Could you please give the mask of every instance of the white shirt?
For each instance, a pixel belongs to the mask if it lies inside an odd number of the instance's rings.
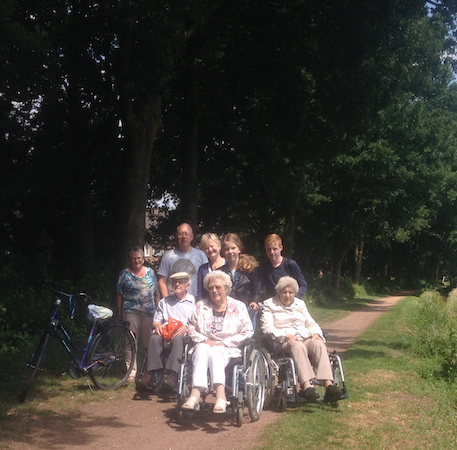
[[[185,326],[186,326],[195,306],[195,299],[193,295],[187,294],[185,298],[181,300],[173,293],[172,295],[165,297],[161,299],[155,313],[154,320],[162,324],[166,323],[170,317],[181,322]]]
[[[277,337],[289,335],[288,334],[296,336],[302,339],[306,339],[316,334],[320,335],[325,342],[321,328],[314,320],[309,313],[305,304],[305,302],[295,297],[293,303],[289,306],[284,306],[276,295],[264,301],[261,314],[261,329],[264,334],[272,334]]]

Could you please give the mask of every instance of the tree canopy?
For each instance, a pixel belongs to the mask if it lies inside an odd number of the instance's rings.
[[[319,269],[333,272],[336,289],[341,276],[395,277],[410,281],[454,274],[457,239],[456,86],[454,82],[455,26],[456,5],[452,2],[405,0],[351,2],[346,0],[227,1],[217,0],[126,2],[0,0],[0,53],[0,154],[2,194],[0,243],[3,271],[24,260],[33,271],[78,279],[102,267],[116,275],[130,246],[145,243],[145,209],[168,194],[176,207],[151,232],[165,240],[182,220],[191,223],[198,232],[239,232],[249,251],[261,257],[262,241],[270,231],[283,235],[286,254],[293,254],[307,273],[316,274]]]

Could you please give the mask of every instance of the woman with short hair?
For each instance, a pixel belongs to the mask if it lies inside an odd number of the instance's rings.
[[[220,270],[216,270],[206,275],[204,279],[204,287],[209,292],[210,298],[198,301],[188,324],[188,335],[196,345],[191,349],[193,369],[192,374],[192,392],[188,400],[182,405],[183,409],[195,409],[199,402],[201,390],[207,390],[207,374],[209,369],[211,384],[216,392],[216,401],[213,413],[225,413],[227,404],[225,390],[225,369],[231,358],[242,356],[241,347],[245,340],[253,336],[253,327],[246,307],[243,303],[227,296],[231,289],[231,281],[229,276]]]
[[[119,318],[129,322],[130,329],[134,334],[138,340],[141,335],[144,347],[148,344],[152,328],[152,323],[157,304],[160,299],[156,274],[153,269],[144,265],[145,260],[143,250],[138,247],[132,247],[128,253],[129,261],[129,266],[120,272],[117,287],[117,295],[116,299],[118,315]],[[135,360],[128,381],[133,383],[137,370],[137,361]],[[127,363],[129,364],[131,356],[127,351],[126,356]]]
[[[225,260],[221,255],[221,243],[219,237],[214,233],[205,233],[201,238],[200,243],[200,247],[208,257],[208,262],[199,267],[197,277],[197,291],[196,300],[200,300],[204,298],[209,298],[209,294],[205,289],[203,285],[203,279],[210,272],[219,268],[225,264]]]
[[[291,355],[296,365],[302,396],[309,402],[314,402],[319,399],[319,395],[309,381],[313,379],[321,380],[326,387],[324,402],[334,402],[340,399],[343,393],[337,386],[333,385],[333,376],[323,333],[320,327],[310,315],[304,302],[296,297],[300,287],[294,278],[286,276],[280,278],[276,286],[276,296],[263,301],[261,320],[261,329],[264,334],[272,334],[281,343],[275,344],[275,351],[282,351]]]

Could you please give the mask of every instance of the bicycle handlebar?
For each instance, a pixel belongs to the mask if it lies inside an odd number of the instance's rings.
[[[43,280],[43,282],[53,293],[69,298],[75,297],[75,294],[70,294],[56,289],[52,286],[48,280]],[[89,295],[85,293],[81,292],[77,294],[78,296],[83,298],[86,303],[91,300]]]
[[[68,298],[69,300],[69,306],[71,318],[73,319],[76,307],[75,296],[74,294],[69,294],[58,290],[53,287],[48,280],[43,280],[43,282],[51,291],[59,296],[63,296]],[[91,300],[89,295],[81,292],[82,293],[76,294],[80,297],[83,298],[83,299],[86,304]]]

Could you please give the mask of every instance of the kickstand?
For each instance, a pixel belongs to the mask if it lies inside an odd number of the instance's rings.
[[[92,388],[88,377],[86,377],[86,382],[92,394],[94,394],[93,390]]]

